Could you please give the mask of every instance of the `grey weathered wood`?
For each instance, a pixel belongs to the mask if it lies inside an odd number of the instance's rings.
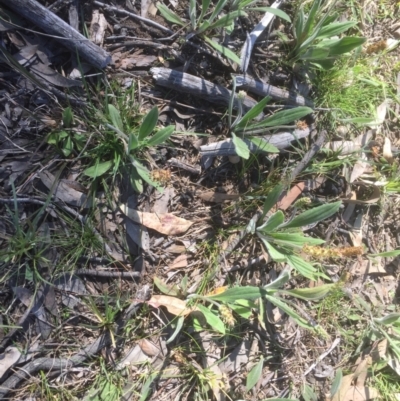
[[[208,81],[189,74],[161,67],[155,67],[150,69],[152,75],[158,85],[179,91],[191,94],[204,99],[210,102],[228,106],[231,95],[231,91],[223,86],[214,84]],[[246,96],[243,102],[243,109],[247,111],[258,103],[255,100],[248,96]],[[235,100],[234,108],[238,108],[238,101]],[[258,117],[258,118],[262,118],[262,112]]]
[[[279,149],[285,149],[291,145],[292,141],[298,140],[308,136],[310,132],[310,128],[303,130],[295,130],[292,132],[284,132],[276,134],[271,135],[267,135],[260,137],[262,138]],[[235,148],[233,143],[230,138],[225,140],[210,144],[201,146],[200,149],[201,155],[204,157],[208,157],[225,156],[236,155]],[[264,153],[261,148],[256,147],[253,143],[246,139],[244,139],[248,146],[251,152],[256,153]]]
[[[25,18],[49,34],[54,35],[54,39],[60,42],[74,53],[78,53],[80,57],[90,64],[101,69],[105,68],[111,61],[111,55],[101,48],[93,43],[78,32],[56,15],[43,6],[35,0],[0,0],[0,2],[7,6],[19,15]]]
[[[287,103],[300,106],[306,106],[314,108],[314,103],[310,100],[300,95],[293,91],[289,91],[282,89],[276,87],[258,80],[252,78],[248,76],[239,75],[241,76],[236,76],[237,87],[246,89],[251,92],[260,96],[269,96],[274,99]]]

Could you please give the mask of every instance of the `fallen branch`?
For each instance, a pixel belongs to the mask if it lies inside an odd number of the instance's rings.
[[[35,25],[39,27],[49,34],[54,35],[54,39],[60,41],[75,54],[77,52],[81,58],[85,60],[90,64],[100,69],[105,68],[111,61],[111,55],[101,48],[89,40],[48,9],[35,0],[0,0],[0,2],[7,6],[19,15],[25,18]]]
[[[231,96],[231,91],[224,87],[223,86],[214,84],[208,81],[189,74],[162,67],[155,67],[150,69],[150,72],[158,85],[166,87],[175,90],[191,94],[204,99],[210,102],[223,105],[228,106]],[[257,104],[255,100],[248,96],[246,96],[243,102],[243,108],[247,111]],[[239,108],[239,100],[235,98],[234,107]],[[261,113],[258,117],[259,119],[264,115]]]
[[[310,100],[300,95],[293,91],[289,91],[282,89],[252,78],[246,75],[247,76],[236,76],[236,80],[237,86],[245,89],[257,95],[265,97],[269,96],[273,99],[285,102],[293,105],[302,106],[306,106],[314,108],[314,103]]]
[[[276,146],[279,149],[284,149],[289,147],[293,141],[307,137],[311,130],[308,128],[304,130],[299,130],[295,129],[293,133],[285,132],[271,135],[267,135],[260,137],[272,145]],[[200,146],[200,151],[203,157],[208,157],[227,156],[236,155],[235,146],[230,138],[225,140],[206,145]],[[252,153],[267,153],[250,141],[244,138],[244,140]]]
[[[136,279],[140,277],[142,273],[138,272],[131,272],[109,271],[103,270],[87,269],[79,269],[72,273],[78,276],[90,276],[106,278],[111,278],[132,279]]]
[[[104,334],[98,338],[95,342],[91,344],[68,359],[58,358],[39,358],[30,362],[6,380],[0,387],[0,399],[4,399],[11,391],[15,390],[20,383],[39,371],[64,371],[80,364],[89,358],[93,356],[103,348],[111,343],[109,334]]]

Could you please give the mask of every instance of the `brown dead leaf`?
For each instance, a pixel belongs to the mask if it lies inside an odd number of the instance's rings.
[[[211,191],[206,191],[208,192],[203,192],[197,195],[201,198],[201,199],[207,202],[222,203],[226,201],[236,200],[239,199],[240,195],[238,194],[230,194]]]
[[[169,266],[168,271],[171,270],[183,268],[187,266],[187,255],[185,254],[181,255],[179,255]]]
[[[366,401],[374,399],[378,397],[379,396],[379,392],[373,388],[369,387],[357,386],[351,386],[347,391],[343,398],[342,397],[340,401]]]
[[[341,385],[339,389],[333,397],[331,401],[344,401],[346,395],[351,386],[353,378],[353,374],[349,374],[351,375],[347,375],[342,378]]]
[[[128,217],[134,221],[141,224],[146,227],[154,230],[162,234],[167,235],[178,235],[183,233],[187,231],[193,223],[193,222],[178,217],[172,214],[168,213],[159,214],[146,212],[141,212],[134,209],[129,208],[125,203],[120,206],[123,213]]]
[[[153,295],[149,301],[147,301],[148,304],[156,308],[163,306],[172,314],[178,316],[186,316],[196,309],[194,308],[188,308],[186,302],[177,298],[169,296],[163,295]]]
[[[160,350],[155,344],[150,341],[146,339],[142,339],[138,341],[138,344],[144,353],[149,356],[154,356],[158,355],[161,351]]]
[[[391,142],[389,138],[385,137],[385,139],[382,152],[383,157],[386,159],[389,164],[392,164],[394,160],[391,148]]]

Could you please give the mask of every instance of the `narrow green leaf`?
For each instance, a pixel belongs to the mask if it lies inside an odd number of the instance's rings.
[[[290,23],[292,21],[291,20],[288,14],[281,10],[276,8],[266,7],[252,7],[248,10],[267,12],[272,14]]]
[[[324,59],[330,55],[330,49],[316,46],[314,46],[309,48],[306,52],[299,57],[299,59],[304,60],[317,60]]]
[[[279,149],[278,148],[267,141],[265,139],[257,137],[248,137],[249,140],[255,145],[256,145],[260,152],[261,151],[271,153],[279,153]]]
[[[395,257],[399,255],[400,255],[400,249],[396,250],[390,251],[378,253],[376,254],[370,254],[367,256],[372,257]]]
[[[258,123],[250,125],[246,128],[251,129],[277,126],[287,124],[294,121],[304,117],[309,114],[313,113],[312,109],[308,107],[299,107],[292,109],[284,110],[277,112],[271,116]]]
[[[254,300],[260,298],[267,293],[266,291],[258,287],[248,286],[242,287],[235,287],[231,288],[220,294],[215,295],[207,297],[207,298],[218,301],[230,303],[234,302],[239,299]]]
[[[318,401],[318,398],[312,387],[307,384],[304,384],[304,387],[302,392],[302,396],[304,399],[304,401]]]
[[[157,7],[163,17],[168,21],[174,24],[180,25],[181,26],[185,26],[185,22],[175,13],[163,4],[159,3],[157,3]]]
[[[239,156],[245,159],[247,159],[250,157],[250,153],[249,149],[247,145],[242,139],[238,137],[233,133],[232,134],[232,141],[235,147],[235,151],[237,154]]]
[[[62,114],[63,123],[63,127],[66,128],[71,128],[73,124],[73,113],[71,107],[66,107],[68,108],[65,108]]]
[[[130,152],[135,149],[138,148],[139,144],[138,138],[137,137],[135,133],[131,133],[129,136],[128,152]]]
[[[212,14],[208,20],[207,22],[210,24],[212,24],[212,23],[217,16],[219,15],[223,8],[227,3],[229,1],[225,0],[219,0]]]
[[[67,157],[72,153],[73,149],[73,143],[70,135],[67,137],[62,148],[62,151],[65,157]]]
[[[150,110],[144,118],[144,119],[140,127],[139,132],[138,138],[139,142],[142,142],[147,136],[151,134],[157,124],[158,118],[158,110],[157,105]]]
[[[222,54],[224,56],[228,58],[239,65],[240,65],[240,60],[238,56],[232,51],[226,47],[207,37],[204,37],[204,40],[216,50]]]
[[[96,178],[104,174],[105,173],[112,167],[113,163],[112,161],[108,161],[106,162],[98,163],[94,166],[88,168],[84,170],[84,174],[92,178]]]
[[[324,284],[319,286],[311,288],[306,288],[287,290],[283,290],[279,292],[281,292],[307,301],[311,301],[318,300],[325,297],[333,288],[336,284]]]
[[[198,304],[197,307],[203,314],[209,326],[217,331],[222,334],[226,334],[225,326],[223,322],[219,317],[206,307],[204,305]]]
[[[163,188],[156,182],[152,180],[150,176],[150,172],[137,160],[135,158],[131,157],[131,161],[133,166],[135,167],[136,171],[141,178],[150,185],[154,186],[159,192],[163,192]]]
[[[262,222],[266,215],[272,208],[277,202],[279,198],[283,191],[284,186],[281,184],[279,184],[273,188],[269,193],[264,203],[262,216],[260,218],[260,222],[261,220]]]
[[[173,342],[182,329],[184,322],[185,317],[183,316],[179,316],[176,321],[176,326],[175,330],[171,336],[166,340],[166,344],[169,344]]]
[[[341,368],[338,368],[334,379],[331,386],[330,393],[330,397],[332,400],[335,395],[336,395],[342,384],[343,373]]]
[[[400,313],[393,312],[381,318],[373,318],[374,322],[384,325],[390,325],[396,322],[400,322]]]
[[[366,40],[366,38],[356,37],[343,37],[339,42],[334,45],[329,47],[329,54],[330,56],[335,55],[341,55],[349,52],[362,45]]]
[[[175,127],[171,125],[161,129],[155,134],[152,137],[148,138],[147,145],[150,146],[155,146],[163,143],[167,141],[172,134],[173,134]]]
[[[262,375],[264,361],[263,356],[261,356],[259,361],[253,366],[248,375],[246,379],[246,390],[247,392],[251,390],[257,383],[260,379]]]
[[[193,26],[193,30],[195,30],[197,25],[196,17],[197,13],[197,7],[196,0],[189,0],[189,14],[191,22],[192,28]]]
[[[263,288],[269,292],[272,290],[277,290],[283,287],[283,285],[287,283],[290,279],[290,271],[286,269],[281,272],[281,273],[275,280],[268,284],[263,287]]]
[[[321,0],[314,0],[311,8],[307,17],[306,24],[305,22],[304,29],[304,33],[305,37],[309,36],[310,33],[314,27],[315,26],[317,13],[319,10],[321,6]]]
[[[315,207],[302,213],[294,218],[290,221],[280,226],[279,228],[292,228],[303,227],[308,225],[314,223],[324,220],[336,213],[339,209],[341,205],[340,201],[332,203],[321,205],[322,206]]]
[[[121,117],[119,112],[112,104],[108,104],[108,110],[110,118],[114,127],[118,129],[119,131],[123,132],[123,125]]]
[[[178,296],[179,292],[178,287],[175,285],[171,285],[167,284],[162,280],[157,277],[154,277],[154,280],[153,280],[156,287],[163,293],[167,295],[174,296]]]
[[[208,29],[215,29],[221,27],[225,27],[231,24],[232,21],[241,16],[247,16],[247,12],[246,14],[245,12],[240,10],[236,10],[229,13],[228,13],[221,18],[215,22],[209,25]]]
[[[264,236],[259,232],[257,232],[257,236],[260,238],[268,253],[273,260],[277,262],[285,262],[287,259],[287,255],[285,255],[279,251],[269,242],[269,238]]]
[[[266,234],[271,232],[272,231],[284,222],[284,216],[283,212],[279,210],[270,217],[269,218],[264,224],[257,228],[257,231],[260,231]]]
[[[346,31],[357,24],[356,22],[335,22],[323,27],[320,31],[317,38],[319,39],[328,38],[333,37],[331,36],[336,36]]]
[[[319,245],[325,243],[325,241],[321,239],[309,237],[305,237],[304,235],[296,233],[276,232],[269,232],[268,235],[272,238],[274,243],[283,246],[289,246],[293,247],[302,248],[305,244],[316,246],[314,245]],[[261,230],[266,233],[266,230]]]
[[[286,260],[290,267],[291,267],[303,276],[311,280],[316,280],[318,277],[318,272],[314,267],[314,266],[300,257],[296,255],[290,254],[292,255],[286,255]]]
[[[298,12],[295,24],[295,35],[296,39],[298,42],[302,40],[302,35],[304,31],[304,22],[305,18],[303,9],[301,6]]]
[[[200,15],[198,20],[198,24],[201,24],[203,20],[205,14],[208,10],[211,0],[202,0],[202,7]]]
[[[235,128],[245,128],[248,123],[255,118],[262,112],[266,105],[271,99],[271,97],[267,96],[259,102],[248,111],[242,118]]]
[[[298,325],[304,328],[311,329],[313,328],[304,318],[300,316],[297,312],[281,299],[275,296],[271,295],[265,295],[265,298],[274,305],[278,307],[294,320]]]

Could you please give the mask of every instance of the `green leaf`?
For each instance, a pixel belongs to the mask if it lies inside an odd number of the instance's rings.
[[[64,128],[71,128],[73,124],[73,113],[71,107],[66,107],[68,108],[65,108],[62,115],[63,123]]]
[[[157,124],[158,118],[158,110],[157,106],[154,107],[148,112],[143,121],[140,127],[139,132],[138,138],[139,142],[142,142],[147,136],[151,134]]]
[[[262,112],[266,105],[271,99],[271,97],[267,96],[259,102],[248,111],[242,118],[235,128],[245,128],[248,123],[256,117]]]
[[[225,326],[223,322],[219,317],[206,307],[204,305],[198,304],[197,307],[203,314],[209,326],[217,331],[222,334],[226,334]]]
[[[113,163],[112,161],[105,161],[107,162],[98,163],[94,166],[88,168],[84,170],[84,174],[92,178],[96,178],[104,174],[105,173],[112,167]]]
[[[157,277],[154,277],[154,280],[153,280],[156,287],[163,293],[167,295],[174,296],[180,295],[179,294],[179,290],[177,286],[175,285],[169,285],[167,284],[162,280]]]
[[[236,151],[237,155],[245,159],[247,159],[250,157],[250,153],[249,149],[247,145],[242,139],[238,137],[233,133],[232,134],[232,139],[235,149],[235,153]]]
[[[281,273],[275,280],[268,284],[263,287],[263,288],[269,292],[272,290],[277,290],[283,287],[283,285],[287,283],[290,279],[290,271],[286,269],[281,272]]]
[[[71,137],[72,136],[68,136],[65,141],[62,148],[62,151],[65,157],[67,157],[72,153],[73,149],[73,143]]]
[[[330,55],[330,51],[328,48],[324,48],[316,46],[307,49],[307,51],[299,57],[302,60],[317,60],[324,59]]]
[[[263,356],[261,356],[259,362],[253,366],[253,367],[250,371],[246,379],[246,390],[247,392],[251,390],[257,383],[260,379],[262,375],[264,361]]]
[[[368,257],[395,257],[399,255],[400,255],[400,248],[399,250],[395,250],[391,251],[383,252],[375,254],[369,254]]]
[[[110,118],[114,127],[118,129],[119,131],[123,132],[123,125],[121,117],[119,111],[111,104],[108,105],[108,110]]]
[[[284,216],[283,212],[279,210],[270,217],[269,218],[264,224],[257,228],[257,231],[260,231],[264,233],[269,233],[284,222]]]
[[[279,149],[275,146],[269,143],[269,142],[262,138],[256,137],[248,137],[249,140],[255,145],[256,145],[259,150],[264,152],[273,153],[279,153]]]
[[[219,0],[212,14],[208,20],[209,21],[207,21],[210,25],[214,20],[220,13],[223,8],[227,3],[227,0]]]
[[[180,332],[182,329],[184,322],[185,317],[180,315],[176,321],[176,325],[175,330],[171,336],[166,340],[166,344],[169,344],[174,341],[174,340]]]
[[[265,236],[258,232],[257,231],[257,236],[260,238],[268,253],[273,260],[277,262],[285,262],[287,259],[287,255],[285,255],[279,251],[269,242],[269,238]]]
[[[252,309],[257,309],[257,306],[254,301],[242,300],[236,300],[235,303],[229,303],[228,305],[234,312],[240,316],[245,319],[249,319],[252,315],[253,314]]]
[[[390,325],[396,322],[399,322],[400,320],[400,313],[397,313],[393,312],[381,318],[373,318],[374,322],[384,325]]]
[[[265,295],[265,298],[274,305],[281,309],[283,311],[289,316],[293,318],[296,323],[300,326],[304,328],[311,329],[313,328],[310,324],[293,309],[286,303],[281,299],[275,296],[271,295]]]
[[[199,25],[201,23],[205,14],[208,10],[211,0],[202,0],[202,7],[200,15],[198,21]]]
[[[356,22],[335,22],[323,27],[320,31],[317,37],[318,39],[329,38],[333,36],[336,36],[346,31],[357,24]]]
[[[235,287],[231,288],[220,294],[215,295],[207,297],[207,298],[218,301],[230,303],[234,302],[239,299],[254,300],[260,298],[267,293],[266,291],[260,288],[251,286],[245,286],[243,287]]]
[[[343,373],[341,368],[338,368],[334,379],[331,386],[330,393],[330,398],[333,399],[333,398],[340,388],[342,384]]]
[[[334,67],[335,63],[335,59],[333,58],[331,59],[327,58],[329,59],[314,61],[310,63],[315,66],[317,66],[316,67],[324,70],[328,70]]]
[[[135,167],[136,171],[138,174],[144,181],[153,186],[160,192],[164,191],[163,190],[161,186],[150,178],[150,173],[139,161],[132,157],[131,156],[131,161],[133,166]]]
[[[304,30],[304,23],[305,17],[304,12],[302,7],[301,6],[298,12],[295,24],[295,35],[296,39],[299,43],[300,40],[302,40],[302,34]]]
[[[293,247],[302,248],[305,244],[312,245],[319,245],[325,243],[325,240],[309,237],[305,237],[304,235],[296,233],[276,232],[270,232],[268,233],[264,230],[261,231],[267,233],[273,240],[273,242],[279,245],[284,246],[284,245]]]
[[[196,6],[197,8],[196,0],[189,0],[189,13],[191,24],[194,30],[196,29],[197,24],[196,17],[197,13]]]
[[[207,37],[204,37],[204,40],[210,45],[224,56],[228,58],[239,65],[240,65],[240,60],[238,56],[232,51],[226,47]]]
[[[240,10],[236,10],[229,13],[228,13],[218,20],[210,25],[207,29],[215,29],[221,27],[225,27],[229,25],[232,21],[241,16],[247,16],[247,12],[246,14],[245,12]]]
[[[330,56],[335,55],[341,55],[347,53],[360,46],[366,41],[366,38],[356,37],[344,37],[337,43],[336,44],[329,47],[329,54]]]
[[[341,205],[341,201],[332,203],[321,205],[308,210],[295,217],[290,221],[281,225],[279,228],[293,228],[304,227],[309,225],[326,219],[336,213],[339,209]]]
[[[276,8],[266,7],[252,7],[248,10],[267,12],[272,14],[290,23],[292,21],[291,20],[288,14],[281,10]]]
[[[280,292],[308,301],[318,300],[326,296],[333,288],[336,284],[324,284],[319,286],[311,288],[306,288],[287,290],[283,290]]]
[[[142,180],[133,164],[130,173],[130,177],[129,177],[131,185],[135,192],[139,193],[139,194],[143,192],[143,184]]]
[[[318,398],[312,387],[311,388],[308,384],[304,384],[304,387],[302,392],[302,396],[304,399],[304,401],[318,401]]]
[[[317,13],[321,6],[321,0],[314,0],[311,8],[307,17],[306,24],[305,22],[303,33],[305,37],[309,36],[310,33],[313,29],[315,25],[316,21],[316,17]]]
[[[132,152],[130,151],[137,149],[139,145],[139,142],[137,137],[136,134],[132,133],[129,136],[128,152]]]
[[[316,280],[318,276],[318,272],[314,267],[314,266],[300,257],[292,254],[293,255],[287,255],[286,259],[288,264],[300,274],[305,277],[311,280]]]
[[[152,137],[148,138],[147,145],[150,146],[154,146],[158,145],[167,141],[174,131],[175,127],[171,125],[161,129],[155,134]]]
[[[174,24],[181,25],[179,26],[184,26],[186,25],[184,21],[175,13],[163,4],[159,3],[157,3],[157,7],[163,17],[168,21]]]
[[[248,130],[257,128],[270,127],[284,125],[304,117],[309,114],[313,113],[312,109],[308,107],[299,107],[292,109],[284,110],[277,112],[271,116],[258,123],[250,125],[246,128],[250,129]]]
[[[262,216],[260,218],[260,222],[264,219],[266,215],[272,208],[277,202],[279,198],[282,193],[284,186],[281,184],[279,184],[273,188],[269,193],[264,203]]]

